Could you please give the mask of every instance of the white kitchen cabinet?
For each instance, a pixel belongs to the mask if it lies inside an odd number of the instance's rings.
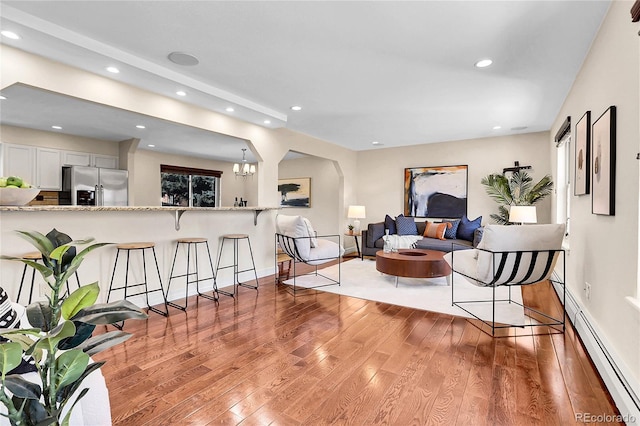
[[[104,155],[98,154],[92,154],[92,166],[97,167],[103,168],[118,169],[119,158],[115,156]]]
[[[68,166],[92,166],[92,161],[91,155],[90,153],[71,151],[62,151],[62,161],[63,165]]]
[[[62,154],[60,150],[49,148],[36,148],[36,162],[37,166],[36,173],[36,185],[43,190],[61,191],[62,178],[61,167]]]
[[[27,182],[33,185],[36,185],[36,150],[34,146],[7,144],[2,144],[3,154],[3,176],[18,176],[23,178]]]

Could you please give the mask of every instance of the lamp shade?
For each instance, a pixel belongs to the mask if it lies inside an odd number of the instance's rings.
[[[355,205],[353,206],[349,206],[348,211],[348,218],[358,219],[361,218],[365,218],[366,216],[365,210],[365,206],[359,206]]]
[[[509,216],[509,221],[515,223],[537,223],[536,206],[524,206],[514,205],[510,207]]]

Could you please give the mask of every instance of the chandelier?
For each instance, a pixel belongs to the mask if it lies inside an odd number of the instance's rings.
[[[240,163],[235,163],[233,167],[233,171],[236,176],[240,176],[245,177],[254,174],[256,170],[255,165],[247,163],[247,161],[245,157],[246,153],[246,147],[241,150],[243,151],[242,162]]]

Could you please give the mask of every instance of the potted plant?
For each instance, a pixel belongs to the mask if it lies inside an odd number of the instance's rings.
[[[82,388],[82,382],[92,372],[100,368],[105,362],[91,363],[89,356],[128,339],[131,334],[120,331],[113,331],[91,337],[96,325],[112,324],[129,319],[143,319],[148,316],[129,301],[121,301],[104,304],[95,304],[99,294],[99,287],[97,282],[83,286],[68,295],[61,294],[62,287],[78,268],[86,255],[107,243],[92,243],[93,239],[74,241],[67,235],[54,229],[46,235],[36,232],[18,231],[20,235],[36,247],[42,254],[42,263],[8,256],[0,256],[3,259],[23,262],[39,271],[50,289],[46,302],[35,302],[26,307],[26,314],[32,329],[1,329],[0,334],[9,342],[0,344],[0,400],[7,410],[7,416],[12,425],[55,425],[68,424],[73,407],[88,393],[88,388]],[[32,357],[39,377],[39,382],[31,382],[16,374],[8,373],[22,362],[23,357]],[[78,252],[77,246],[87,246]]]
[[[486,191],[499,205],[498,210],[498,214],[491,214],[490,217],[498,223],[506,225],[510,224],[509,219],[509,207],[513,205],[533,205],[551,194],[553,189],[553,182],[551,176],[545,175],[538,183],[533,184],[533,179],[526,171],[517,171],[512,173],[510,177],[500,174],[491,174],[481,179],[481,184],[485,186]]]
[[[348,225],[348,231],[349,235],[353,235],[354,229],[354,225]]]

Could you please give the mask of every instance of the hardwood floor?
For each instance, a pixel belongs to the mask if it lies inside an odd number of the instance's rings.
[[[508,337],[492,338],[464,318],[318,292],[294,297],[281,286],[275,287],[272,276],[261,279],[259,292],[242,287],[236,300],[223,296],[218,305],[211,300],[190,298],[187,313],[172,309],[168,318],[151,313],[147,321],[128,321],[124,329],[135,334],[130,340],[94,357],[108,362],[102,369],[110,392],[112,417],[114,425],[202,425],[225,424],[262,425],[384,424],[399,425],[455,424],[464,425],[558,425],[577,424],[576,415],[582,413],[613,415],[619,414],[571,325],[564,335],[524,336],[514,332]],[[523,295],[529,304],[560,307],[548,284],[529,285]]]

